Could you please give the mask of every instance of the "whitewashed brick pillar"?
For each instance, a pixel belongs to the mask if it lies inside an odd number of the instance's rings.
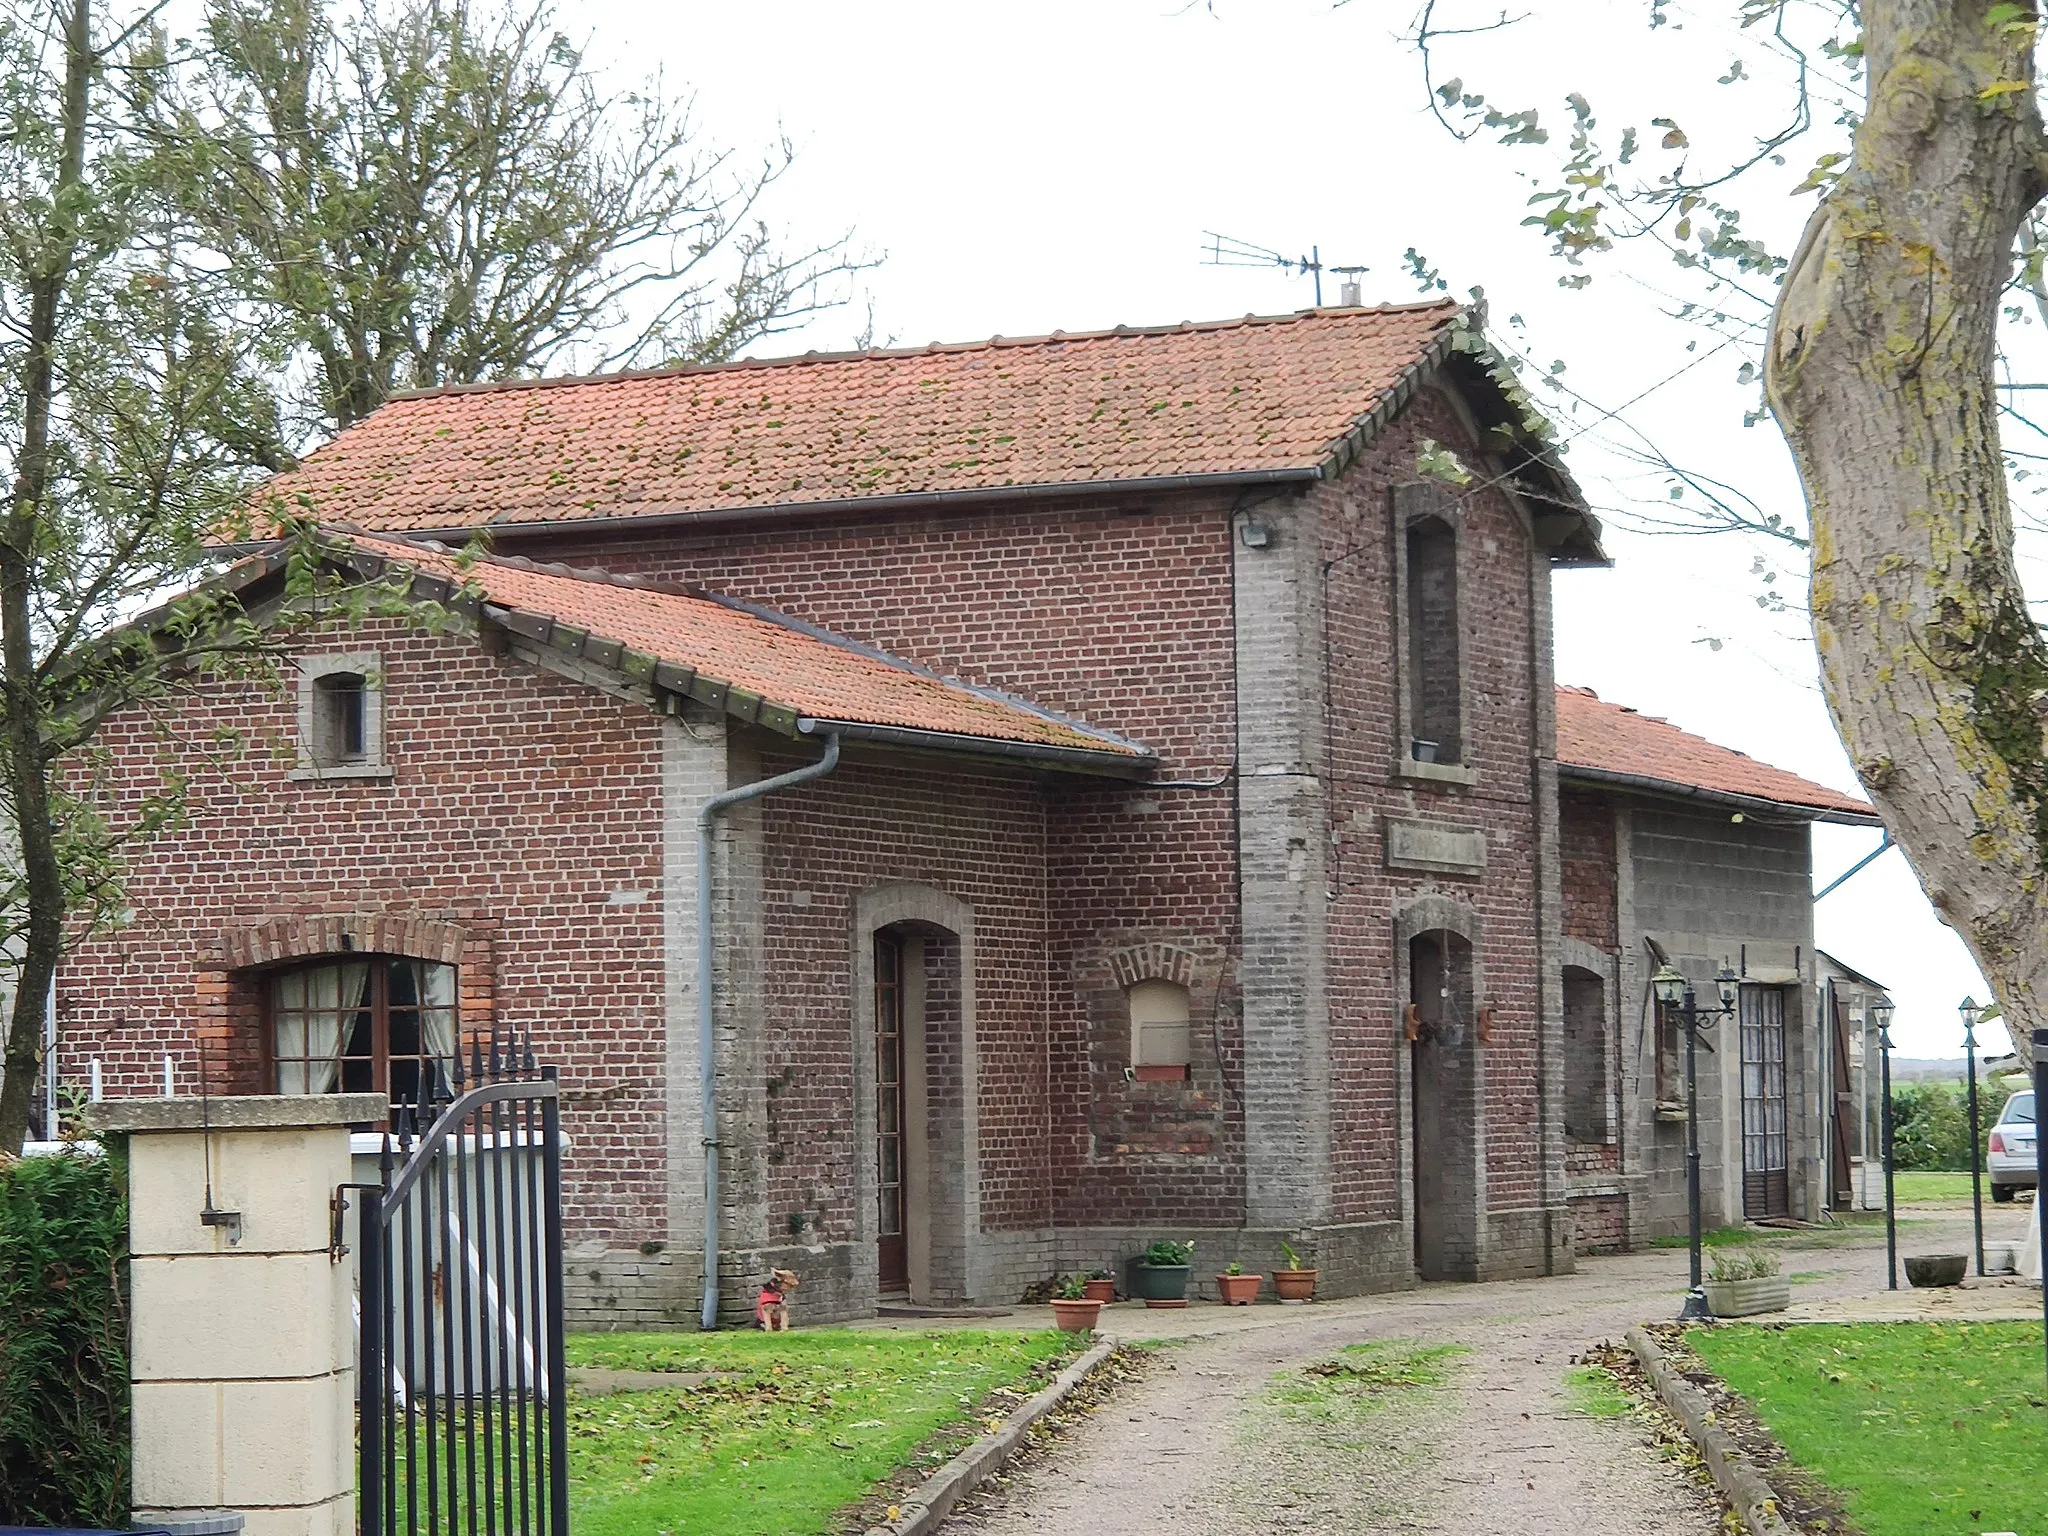
[[[127,1134],[130,1171],[131,1331],[134,1502],[140,1520],[222,1508],[245,1514],[249,1536],[347,1536],[354,1526],[354,1355],[351,1266],[330,1256],[330,1197],[350,1177],[349,1124],[380,1120],[388,1108],[378,1094],[112,1100],[95,1107],[95,1123],[104,1132]],[[204,1222],[210,1184],[213,1210],[240,1217]]]

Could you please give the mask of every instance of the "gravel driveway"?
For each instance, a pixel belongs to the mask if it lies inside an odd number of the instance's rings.
[[[1573,1277],[1476,1285],[1430,1285],[1411,1292],[1295,1308],[1197,1308],[1178,1314],[1119,1307],[1104,1314],[1104,1332],[1127,1338],[1183,1337],[1139,1384],[1109,1399],[1081,1429],[1022,1471],[1007,1488],[948,1519],[944,1536],[1113,1536],[1159,1527],[1228,1536],[1435,1531],[1470,1536],[1712,1536],[1722,1530],[1717,1506],[1696,1477],[1665,1457],[1635,1416],[1597,1417],[1582,1410],[1565,1382],[1575,1354],[1645,1319],[1675,1316],[1685,1285],[1684,1251],[1656,1251],[1587,1261]],[[1321,1413],[1286,1402],[1318,1379],[1301,1373],[1346,1346],[1362,1342],[1453,1347],[1440,1387],[1391,1389],[1376,1410]],[[1796,1238],[1778,1245],[1800,1302],[1857,1295],[1884,1287],[1882,1227]],[[1902,1232],[1902,1252],[1968,1247],[1968,1220],[1943,1211]]]

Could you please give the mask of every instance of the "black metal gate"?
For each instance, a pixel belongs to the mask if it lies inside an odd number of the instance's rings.
[[[566,1536],[568,1522],[559,1105],[554,1069],[536,1069],[530,1051],[501,1053],[494,1041],[489,1060],[474,1046],[466,1077],[458,1054],[451,1086],[423,1104],[397,1106],[382,1152],[378,1184],[349,1186],[360,1191],[359,1247],[358,1506],[360,1536]]]

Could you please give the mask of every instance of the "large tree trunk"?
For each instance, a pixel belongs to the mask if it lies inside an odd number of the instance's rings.
[[[89,90],[94,66],[90,35],[90,0],[71,0],[65,26],[66,80],[62,101],[61,158],[54,177],[52,218],[28,285],[30,298],[23,366],[18,380],[23,424],[12,494],[0,543],[0,723],[0,767],[9,781],[28,906],[25,942],[0,1079],[0,1153],[18,1153],[24,1140],[41,1056],[42,1030],[62,941],[67,898],[51,815],[49,785],[53,762],[45,737],[33,622],[34,561],[51,486],[51,432],[56,399],[55,357],[61,309],[77,256],[79,193],[83,183]]]
[[[1867,0],[1863,7],[1869,99],[1847,172],[1810,222],[1781,294],[1769,353],[1768,392],[1804,480],[1813,531],[1812,611],[1828,700],[1854,764],[1938,912],[1963,936],[1994,988],[2024,1060],[2032,1027],[2048,1025],[2048,653],[2031,618],[2013,562],[2011,518],[1999,441],[1994,369],[1996,328],[2018,228],[2044,192],[2042,125],[2034,103],[2032,27],[1986,24],[1991,0]]]

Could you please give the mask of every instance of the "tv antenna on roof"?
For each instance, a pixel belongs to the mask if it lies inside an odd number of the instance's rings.
[[[1230,236],[1204,230],[1207,265],[1263,268],[1277,266],[1291,274],[1314,277],[1316,307],[1322,307],[1322,273],[1327,270],[1343,276],[1339,304],[1345,307],[1357,307],[1362,303],[1358,275],[1370,269],[1363,265],[1325,266],[1320,260],[1319,247],[1312,245],[1307,255],[1290,258],[1276,251]]]

